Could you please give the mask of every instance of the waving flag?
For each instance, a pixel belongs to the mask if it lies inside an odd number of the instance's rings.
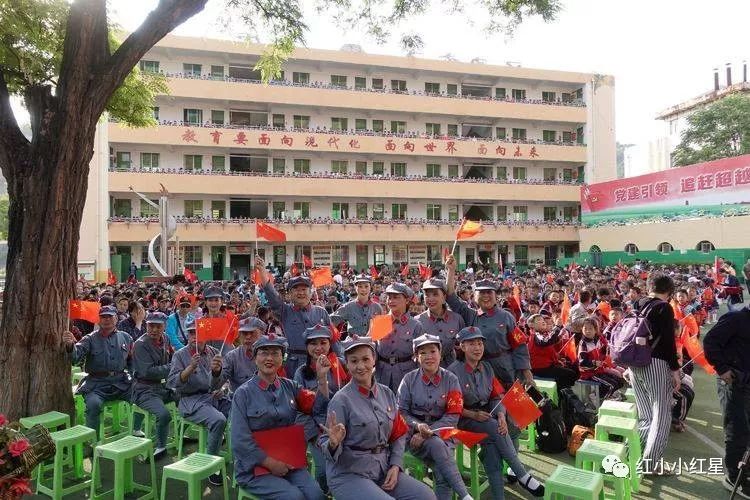
[[[311,268],[312,266],[312,261],[310,257],[306,255],[303,254],[302,258],[303,266],[307,268]]]
[[[563,302],[561,306],[561,318],[563,325],[567,324],[569,318],[571,307],[569,297],[567,293],[563,292]]]
[[[271,242],[286,242],[286,234],[282,231],[272,226],[262,222],[256,222],[256,238],[263,238]]]
[[[69,303],[69,319],[74,320],[79,319],[87,321],[97,325],[99,319],[100,304],[98,302],[94,302],[75,300],[71,300]]]
[[[506,409],[507,414],[511,416],[516,425],[519,429],[523,429],[540,417],[542,413],[517,379],[502,399],[502,403]]]
[[[117,282],[117,278],[115,274],[112,270],[113,269],[108,269],[108,272],[107,285],[115,285]]]
[[[393,330],[393,320],[389,314],[385,314],[381,315],[377,315],[372,318],[370,322],[370,327],[369,336],[375,341],[382,339],[389,335]]]
[[[370,268],[370,272],[371,276],[373,279],[377,279],[379,277],[379,273],[377,268],[375,265],[371,265]]]
[[[183,273],[184,277],[191,283],[195,283],[198,279],[194,272],[193,272],[187,267],[185,267]]]
[[[456,234],[456,240],[461,240],[470,238],[478,234],[483,233],[484,229],[480,222],[472,221],[464,219]]]
[[[443,428],[438,430],[438,434],[440,438],[446,440],[454,438],[470,448],[474,446],[483,440],[488,436],[486,433],[479,433],[467,431],[455,428]]]
[[[310,277],[312,281],[314,286],[321,287],[333,283],[333,279],[330,267],[323,267],[319,269],[314,269],[310,270]]]
[[[717,374],[714,368],[706,359],[704,352],[697,337],[695,336],[687,336],[682,339],[683,345],[693,362],[701,366],[708,374],[713,375]]]
[[[409,267],[408,263],[404,263],[402,267],[400,273],[400,275],[404,277],[408,276],[409,272]]]

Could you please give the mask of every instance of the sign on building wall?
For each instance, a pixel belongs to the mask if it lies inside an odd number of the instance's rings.
[[[416,266],[420,263],[427,264],[427,245],[410,245],[408,249],[409,251],[409,266]]]
[[[331,246],[312,246],[312,261],[315,266],[331,266]]]
[[[702,217],[713,215],[750,214],[750,154],[688,166],[675,168],[650,174],[583,186],[581,192],[582,221],[587,225],[593,225],[631,221],[645,222],[652,219]]]

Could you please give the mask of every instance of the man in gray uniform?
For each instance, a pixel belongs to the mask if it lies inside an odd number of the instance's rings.
[[[425,281],[422,287],[425,297],[425,304],[429,308],[414,319],[422,326],[423,333],[439,337],[442,345],[442,352],[441,367],[446,368],[456,359],[455,346],[455,338],[457,334],[465,325],[463,318],[458,314],[449,310],[446,304],[447,286],[442,279],[432,278]]]
[[[347,323],[347,331],[349,335],[355,334],[359,336],[365,336],[369,328],[370,319],[374,316],[383,314],[382,307],[371,300],[371,288],[372,282],[370,277],[361,273],[355,277],[353,281],[357,292],[357,298],[348,302],[339,308],[330,317],[332,323],[337,327],[343,323]]]
[[[77,365],[83,362],[84,369],[88,374],[77,388],[76,393],[83,395],[86,407],[85,412],[86,426],[99,432],[100,414],[104,401],[119,400],[129,401],[131,386],[131,376],[125,371],[129,366],[133,342],[130,335],[116,329],[117,309],[113,306],[103,306],[99,313],[99,329],[85,336],[77,343],[73,334],[68,331],[63,333],[62,338],[68,352],[72,354],[72,364]]]
[[[147,333],[138,339],[134,344],[133,361],[133,375],[135,380],[131,400],[134,404],[156,416],[156,440],[154,454],[154,458],[161,458],[165,453],[170,424],[172,419],[170,411],[164,406],[166,402],[174,401],[173,392],[167,388],[164,381],[168,376],[170,368],[169,342],[164,334],[167,316],[160,312],[152,312],[146,318]],[[139,429],[142,415],[136,414],[140,419],[134,422],[134,428]]]
[[[223,378],[229,382],[231,392],[234,393],[245,382],[254,376],[257,370],[253,352],[253,345],[260,337],[266,333],[267,327],[266,323],[255,317],[241,319],[239,327],[239,346],[227,353],[224,358],[222,364]]]

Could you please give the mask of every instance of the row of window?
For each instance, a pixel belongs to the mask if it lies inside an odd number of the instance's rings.
[[[704,253],[709,253],[715,251],[715,245],[709,241],[705,240],[700,242],[695,246],[695,250]],[[674,248],[672,244],[668,242],[662,242],[657,247],[658,253],[667,254],[674,252]],[[638,253],[639,249],[635,243],[628,243],[625,247],[624,251],[629,255],[634,255]]]

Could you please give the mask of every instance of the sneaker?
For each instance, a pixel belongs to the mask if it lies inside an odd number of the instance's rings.
[[[157,447],[154,451],[153,456],[155,460],[158,460],[162,458],[166,455],[166,448],[164,447]]]
[[[132,434],[133,436],[141,438],[145,438],[146,437],[145,433],[141,430],[134,430]]]
[[[222,475],[220,473],[216,473],[209,476],[209,483],[215,486],[223,486],[223,483],[224,484]]]

